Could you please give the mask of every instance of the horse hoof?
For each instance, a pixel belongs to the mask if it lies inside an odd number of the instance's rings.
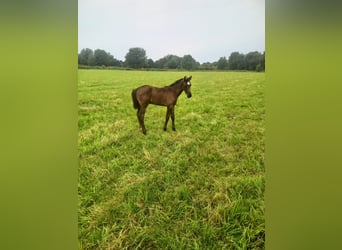
[[[164,128],[162,129],[165,131],[168,129]]]
[[[176,128],[172,128],[173,131],[176,131]]]

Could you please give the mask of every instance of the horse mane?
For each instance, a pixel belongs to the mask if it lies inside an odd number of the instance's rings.
[[[168,86],[172,87],[170,86],[175,86],[177,84],[184,79],[182,78],[178,80],[177,80],[173,83]]]

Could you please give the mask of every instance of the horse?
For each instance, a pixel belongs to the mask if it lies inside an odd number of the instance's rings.
[[[192,76],[188,77],[184,76],[184,77],[167,86],[161,88],[148,85],[144,85],[132,90],[133,107],[137,110],[137,116],[142,133],[146,136],[146,129],[144,123],[144,117],[147,106],[150,104],[158,105],[167,107],[166,118],[163,130],[166,131],[168,122],[171,115],[172,123],[172,130],[176,132],[175,123],[175,119],[174,108],[177,102],[178,98],[183,91],[185,92],[188,98],[192,98],[191,87],[191,81]]]

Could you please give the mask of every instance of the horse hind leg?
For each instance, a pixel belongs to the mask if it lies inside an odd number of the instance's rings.
[[[140,111],[140,107],[137,111],[137,113],[136,113],[139,124],[139,128],[141,128],[142,127],[140,118],[139,113]]]
[[[147,106],[143,106],[139,109],[138,113],[137,113],[140,125],[141,128],[144,135],[145,134],[146,136],[146,129],[144,123],[144,117],[146,109]]]

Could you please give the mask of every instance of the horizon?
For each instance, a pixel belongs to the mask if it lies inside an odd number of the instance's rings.
[[[215,60],[213,61],[206,61],[202,62],[198,61],[195,57],[190,54],[194,59],[201,64],[208,63],[214,63],[218,61],[221,57],[225,57],[228,61],[230,54],[221,56]],[[168,54],[161,57],[157,59],[153,59],[148,56],[147,51],[146,54],[147,59],[152,59],[154,63],[160,59],[170,55],[176,56],[180,58],[184,57],[186,55],[190,55],[188,54],[186,54],[182,56],[172,54]],[[238,52],[245,55],[251,52],[258,52],[262,54],[266,51],[248,51],[247,53],[243,53],[239,51],[232,51],[232,53],[234,52]],[[104,50],[103,49],[99,48],[94,49],[90,48],[83,48],[80,50],[78,50],[78,55],[82,50],[83,49],[90,49],[94,52],[98,49]],[[116,58],[111,52],[105,50],[108,54],[109,53],[114,56],[114,58],[123,62],[125,61],[125,58],[121,59],[120,58]],[[127,54],[130,48],[129,49],[128,47],[126,55]],[[136,48],[135,46],[134,48]],[[140,46],[139,48],[141,48]]]

